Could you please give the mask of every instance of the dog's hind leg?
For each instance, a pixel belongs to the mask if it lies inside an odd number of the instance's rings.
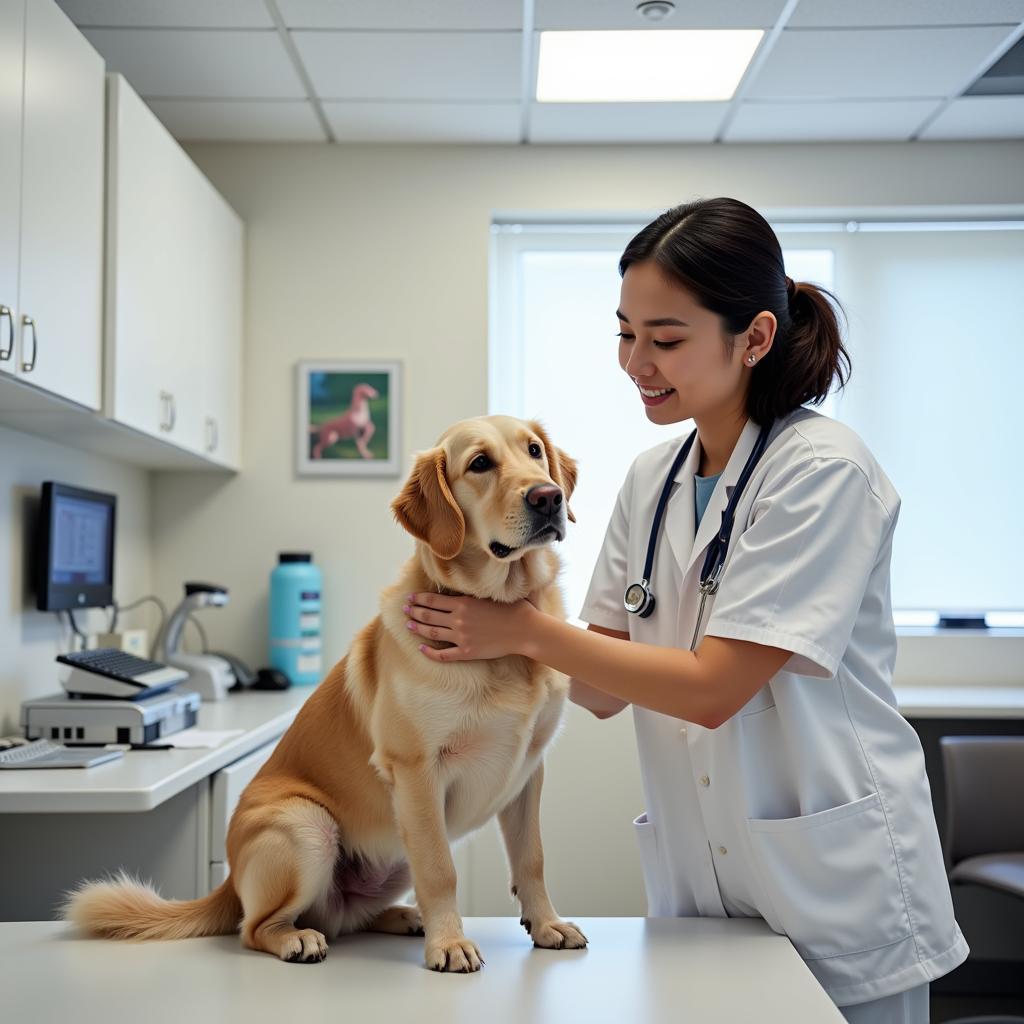
[[[421,914],[416,906],[394,905],[387,908],[376,917],[365,927],[366,931],[400,935],[421,936],[425,935]]]
[[[297,797],[281,805],[246,841],[240,852],[238,865],[232,864],[232,872],[243,911],[242,938],[246,947],[274,954],[283,960],[295,962],[316,962],[325,959],[328,944],[323,933],[311,928],[295,928],[295,920],[304,910],[323,898],[332,885],[334,867],[338,852],[338,828],[333,818],[320,805]]]

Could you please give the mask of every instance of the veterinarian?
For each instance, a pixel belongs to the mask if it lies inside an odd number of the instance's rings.
[[[845,385],[850,367],[830,293],[786,277],[779,239],[758,212],[734,199],[712,199],[670,209],[641,231],[622,254],[618,357],[651,421],[668,426],[693,419],[695,440],[677,436],[637,456],[621,488],[582,612],[588,632],[540,612],[526,600],[513,605],[433,594],[410,595],[410,629],[456,646],[422,651],[440,662],[522,654],[572,676],[572,700],[603,719],[632,704],[647,810],[636,822],[650,916],[760,917],[791,941],[849,1022],[919,1024],[928,1020],[928,983],[964,962],[969,949],[955,922],[919,739],[897,709],[890,682],[897,648],[890,601],[890,555],[900,498],[869,450],[850,429],[805,407],[823,401],[834,381]]]

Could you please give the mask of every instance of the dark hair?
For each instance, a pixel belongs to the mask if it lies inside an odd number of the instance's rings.
[[[768,222],[753,208],[731,197],[693,201],[670,209],[640,231],[628,244],[619,262],[620,277],[634,263],[651,260],[669,277],[693,293],[703,306],[722,317],[724,328],[731,336],[744,332],[758,313],[770,310],[779,323],[770,352],[753,369],[746,403],[748,416],[760,425],[786,415],[805,403],[819,404],[826,397],[835,378],[843,388],[850,374],[850,359],[841,336],[838,314],[844,311],[833,293],[812,284],[793,282],[785,273],[780,242]]]

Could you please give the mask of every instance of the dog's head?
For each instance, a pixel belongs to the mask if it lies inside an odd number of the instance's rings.
[[[441,559],[453,559],[469,546],[483,550],[496,560],[514,560],[534,549],[565,537],[567,519],[576,522],[567,504],[577,481],[576,461],[553,445],[539,423],[502,416],[491,416],[459,422],[444,433],[435,448],[419,454],[404,488],[391,505],[397,521]]]
[[[379,397],[378,391],[373,387],[366,383],[358,383],[353,390],[352,399],[353,403],[363,398],[372,399]]]

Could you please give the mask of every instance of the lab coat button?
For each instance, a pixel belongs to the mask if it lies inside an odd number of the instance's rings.
[[[686,727],[681,727],[679,730],[680,735],[686,736],[687,731]]]
[[[725,846],[719,846],[718,851],[721,855],[725,855],[729,852]]]
[[[702,786],[707,787],[710,785],[710,778],[705,774],[700,777],[699,781]]]

